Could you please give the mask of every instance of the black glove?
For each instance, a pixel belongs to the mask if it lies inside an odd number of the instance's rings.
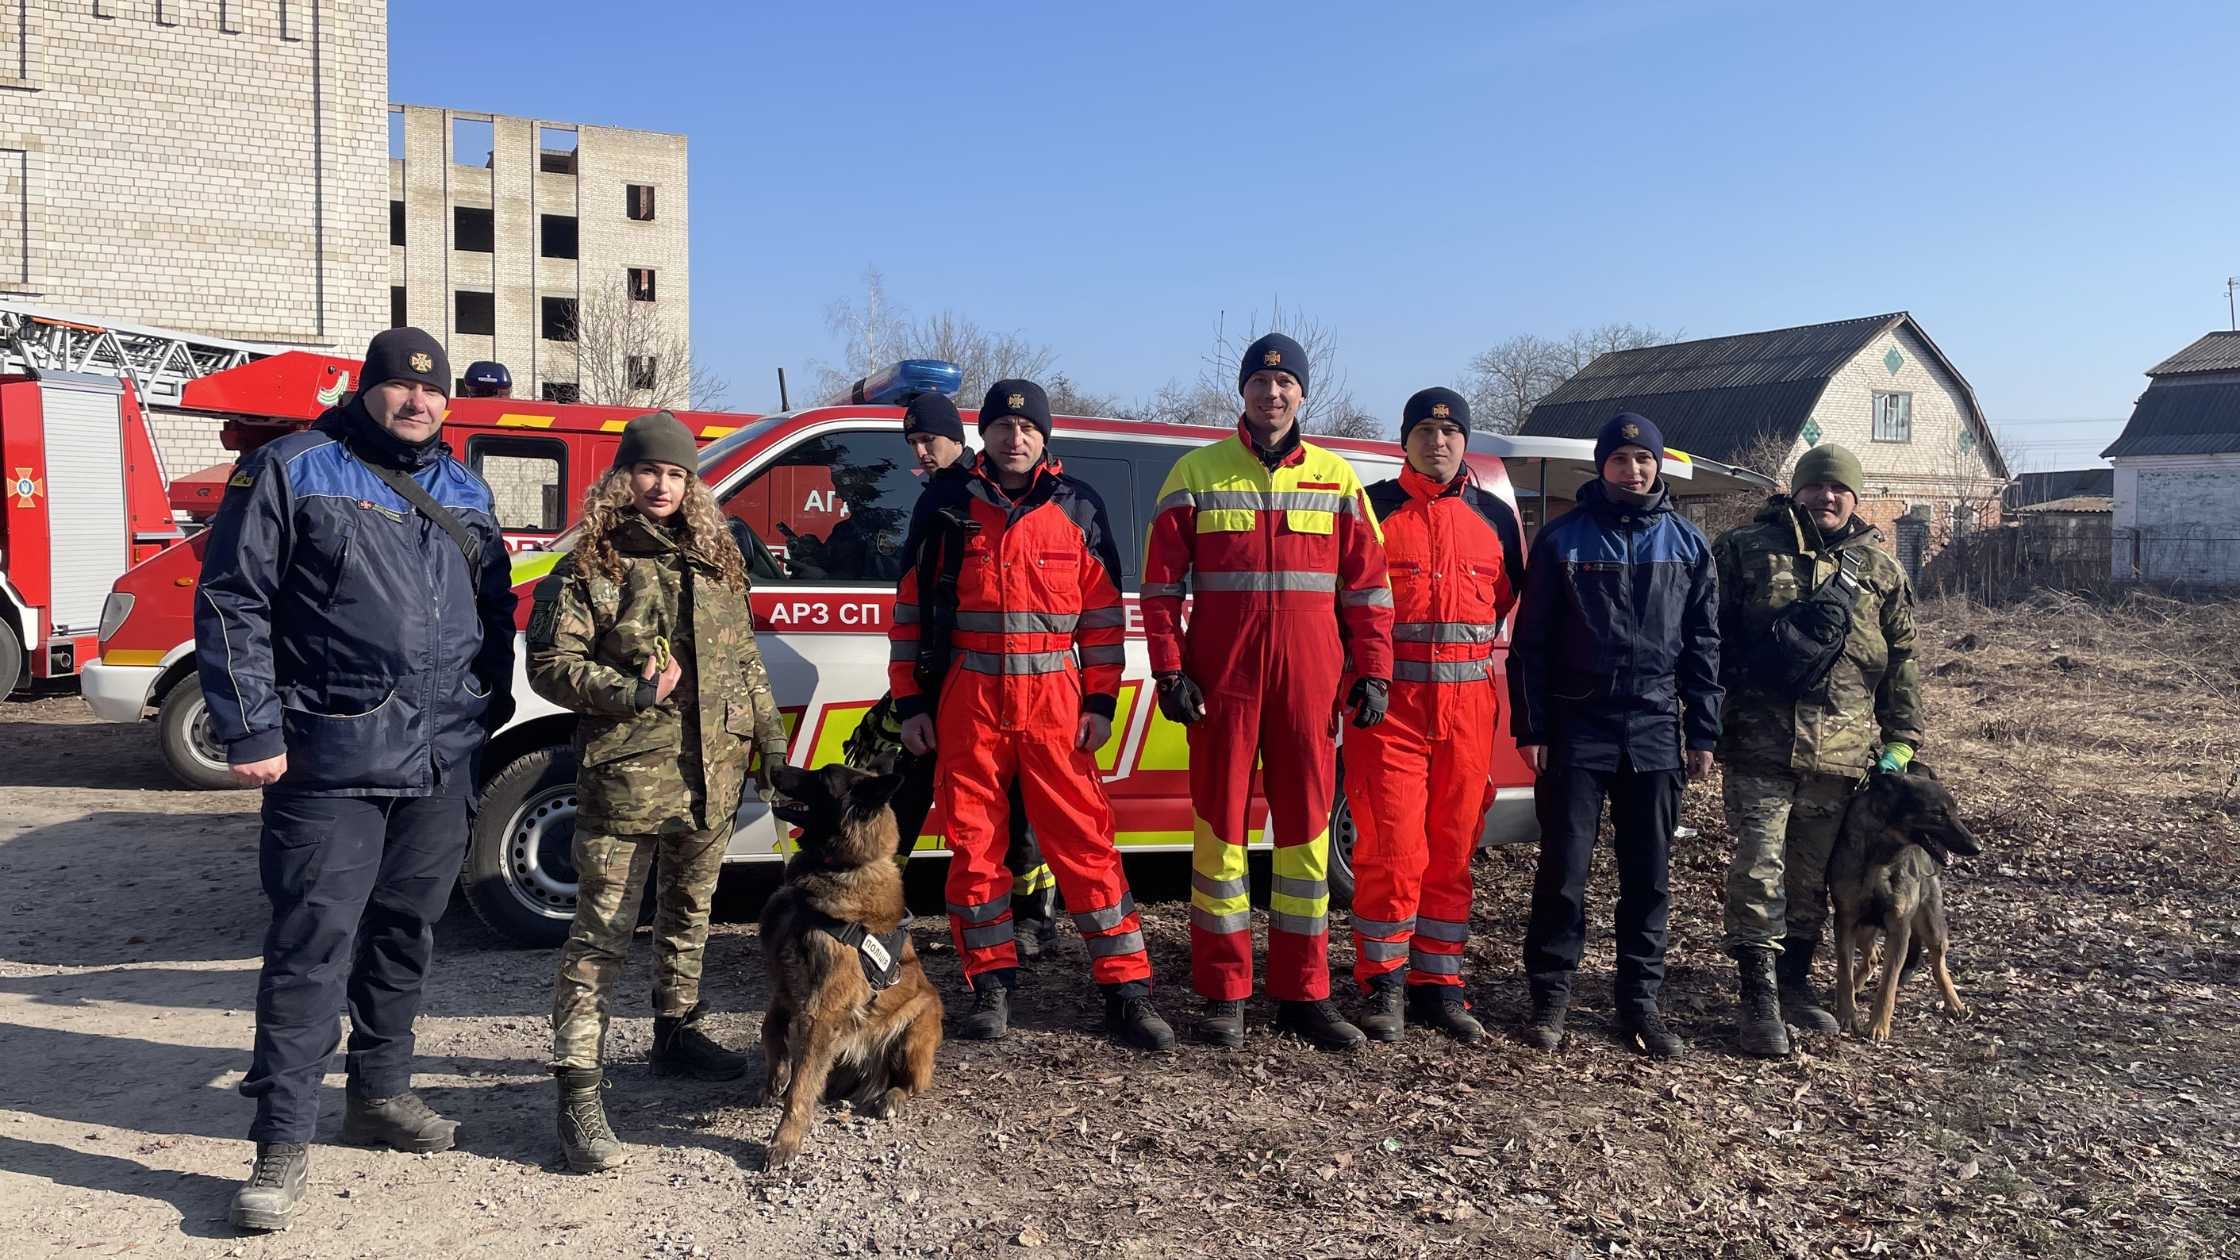
[[[1357,680],[1349,696],[1349,702],[1355,710],[1353,725],[1358,728],[1372,727],[1384,720],[1388,709],[1388,682],[1383,679],[1365,677]]]
[[[1156,675],[1158,705],[1161,711],[1169,720],[1182,725],[1192,725],[1204,719],[1205,711],[1203,691],[1182,671],[1170,671]]]

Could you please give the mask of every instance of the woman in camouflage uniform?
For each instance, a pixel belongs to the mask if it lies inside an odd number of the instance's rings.
[[[612,993],[624,965],[649,871],[658,871],[652,1064],[656,1073],[726,1081],[744,1074],[747,1059],[716,1044],[699,1029],[698,987],[713,895],[745,782],[751,746],[760,752],[764,777],[786,757],[786,738],[751,628],[744,563],[708,488],[693,471],[698,455],[689,429],[665,412],[635,419],[625,428],[614,466],[587,493],[580,536],[572,551],[537,588],[527,644],[529,681],[538,694],[581,715],[574,742],[579,764],[574,860],[579,876],[577,909],[555,981],[553,1068],[559,1084],[559,1134],[570,1167],[595,1172],[622,1163],[627,1153],[606,1123],[600,1100],[602,1050]]]

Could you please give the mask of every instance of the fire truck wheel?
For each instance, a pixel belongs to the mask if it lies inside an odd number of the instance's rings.
[[[25,654],[12,629],[0,624],[0,698],[12,693],[23,678],[25,659]]]
[[[487,782],[472,831],[461,885],[477,916],[494,932],[524,947],[551,948],[564,943],[574,912],[577,876],[571,859],[576,805],[576,759],[572,747],[562,744],[535,749],[512,761]]]
[[[237,787],[229,771],[224,752],[210,732],[207,708],[199,679],[191,675],[173,687],[160,706],[157,719],[158,743],[164,762],[178,780],[196,789],[228,789]]]
[[[1327,882],[1331,907],[1350,910],[1355,890],[1355,875],[1351,856],[1357,839],[1357,829],[1346,793],[1341,759],[1337,772],[1337,783],[1329,826],[1330,856]]]

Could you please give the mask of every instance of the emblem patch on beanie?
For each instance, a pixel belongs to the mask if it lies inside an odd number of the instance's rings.
[[[1270,349],[1264,353],[1263,360],[1264,366],[1273,367],[1280,365],[1282,361],[1281,351]]]
[[[1008,394],[1007,405],[1012,408],[1024,408],[1026,404],[1026,399],[1023,393],[1015,393]]]
[[[1431,410],[1431,419],[1452,419],[1452,413],[1450,405],[1444,402],[1439,402],[1434,404]]]
[[[1640,429],[1637,424],[1629,423],[1621,428],[1620,432],[1622,437],[1626,439],[1633,439],[1639,437]]]
[[[416,352],[409,357],[409,365],[413,371],[424,373],[431,371],[433,367],[433,360],[426,352]]]

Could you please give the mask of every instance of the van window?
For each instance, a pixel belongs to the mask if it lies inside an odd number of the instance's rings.
[[[1064,441],[1060,456],[1065,471],[1090,485],[1104,502],[1122,565],[1121,583],[1124,590],[1134,592],[1139,577],[1147,532],[1155,512],[1157,494],[1173,465],[1190,447],[1170,444],[1073,438]]]
[[[798,443],[737,488],[724,501],[723,508],[778,565],[783,580],[808,583],[857,583],[893,586],[903,573],[902,543],[923,483],[915,460],[897,429],[828,432]]]
[[[491,486],[500,528],[504,531],[558,533],[566,523],[565,480],[566,447],[560,439],[474,435],[467,442],[467,464]]]

